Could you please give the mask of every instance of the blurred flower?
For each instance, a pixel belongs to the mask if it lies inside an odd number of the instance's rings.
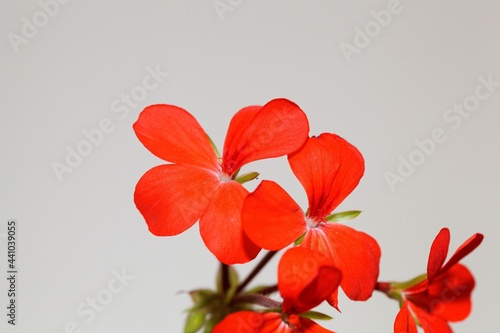
[[[341,279],[341,273],[329,261],[310,250],[302,247],[294,247],[285,252],[280,261],[278,268],[278,289],[284,300],[280,309],[268,310],[268,312],[241,311],[233,313],[228,316],[215,327],[212,333],[314,333],[334,333],[317,324],[312,320],[308,318],[308,311],[321,303],[338,287]]]

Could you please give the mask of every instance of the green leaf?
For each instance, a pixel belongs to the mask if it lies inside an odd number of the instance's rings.
[[[238,183],[243,184],[247,182],[257,178],[260,174],[257,172],[249,172],[237,177],[236,179],[235,179]]]
[[[351,220],[355,218],[362,213],[360,212],[362,211],[352,210],[354,211],[349,211],[333,214],[326,217],[326,220],[330,222],[339,222]]]
[[[200,311],[195,311],[190,313],[189,312],[184,329],[184,333],[194,333],[201,329],[203,325],[205,322],[205,313]]]
[[[324,320],[330,320],[333,318],[323,313],[322,313],[314,311],[309,311],[307,312],[302,314],[299,316],[311,319]]]

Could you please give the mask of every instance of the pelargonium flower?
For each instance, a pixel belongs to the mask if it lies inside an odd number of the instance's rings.
[[[201,236],[208,249],[222,262],[227,264],[244,263],[254,258],[260,250],[243,232],[240,218],[243,201],[249,192],[235,179],[241,167],[250,162],[266,158],[278,157],[291,153],[301,147],[307,138],[309,127],[307,119],[302,110],[293,102],[283,99],[275,99],[262,106],[251,106],[244,108],[234,115],[229,126],[224,145],[223,155],[220,161],[212,146],[211,141],[194,117],[183,109],[172,105],[153,105],[146,108],[140,115],[133,127],[137,136],[147,149],[159,158],[172,163],[156,166],[145,173],[137,184],[134,195],[135,204],[145,219],[150,231],[156,236],[170,236],[179,234],[191,227],[198,219]]]
[[[324,256],[318,255],[308,248],[296,247],[286,251],[282,257],[278,266],[278,289],[283,299],[281,308],[271,312],[240,311],[230,314],[213,329],[212,333],[317,333],[334,333],[322,327],[310,319],[301,315],[314,308],[326,299],[339,285],[341,278],[341,272],[335,268],[329,260],[325,260]]]
[[[331,260],[335,267],[339,267],[343,277],[340,285],[349,298],[355,300],[365,300],[370,297],[374,289],[379,272],[380,249],[376,241],[369,235],[337,222],[329,222],[329,214],[348,196],[357,185],[364,172],[364,159],[356,148],[337,135],[324,133],[317,137],[311,137],[301,149],[289,156],[289,162],[293,172],[306,191],[309,204],[308,210],[305,214],[295,201],[277,184],[271,181],[264,181],[245,200],[242,216],[244,230],[253,242],[264,249],[279,250],[303,236],[300,246],[315,250]],[[331,305],[336,306],[336,292],[328,299]]]
[[[448,251],[450,240],[450,234],[448,228],[443,228],[436,237],[431,247],[427,268],[427,274],[406,283],[379,283],[378,289],[385,292],[391,297],[399,299],[402,305],[394,324],[394,333],[417,333],[416,322],[420,325],[426,333],[453,333],[448,323],[464,320],[471,312],[471,293],[475,285],[474,278],[468,269],[458,262],[482,243],[484,236],[478,233],[472,236],[459,247],[446,264],[444,264]]]

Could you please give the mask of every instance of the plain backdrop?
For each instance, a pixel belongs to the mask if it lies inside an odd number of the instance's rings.
[[[451,228],[450,253],[475,232],[485,233],[485,242],[462,262],[472,270],[478,284],[473,294],[473,312],[465,322],[452,325],[455,333],[498,332],[500,231],[497,210],[500,203],[500,86],[499,1],[439,1],[244,1],[240,0],[156,1],[0,0],[0,82],[1,102],[0,125],[0,268],[7,274],[6,236],[8,219],[18,220],[17,326],[7,325],[7,280],[0,278],[0,331],[30,333],[181,332],[190,298],[180,291],[213,286],[217,262],[202,244],[197,225],[177,237],[159,238],[150,234],[132,199],[137,180],[151,167],[163,163],[140,144],[131,127],[144,107],[157,103],[177,104],[192,113],[220,148],[230,119],[238,109],[282,97],[295,101],[308,115],[312,134],[336,132],[360,149],[366,161],[366,172],[359,185],[337,210],[359,209],[364,213],[348,225],[375,236],[382,249],[380,280],[405,280],[425,272],[430,244],[442,226]],[[398,304],[377,292],[368,302],[356,303],[341,297],[341,314],[324,305],[320,308],[336,318],[322,325],[338,332],[391,332]],[[306,209],[306,194],[290,171],[285,157],[246,165],[244,171],[261,171],[261,177],[247,186],[252,191],[261,179],[275,179]],[[273,283],[277,260],[273,260],[255,283]],[[68,166],[66,159],[70,151],[79,149],[87,155]],[[100,127],[102,138],[95,136],[93,145],[85,135]],[[402,178],[391,187],[386,178],[389,172]],[[236,267],[243,277],[256,263]],[[452,110],[465,102],[469,110],[461,114]],[[436,128],[441,142],[428,143]],[[58,178],[53,165],[68,167]],[[495,83],[477,88],[483,78]],[[415,169],[401,166],[412,158]],[[418,146],[426,142],[428,151]]]

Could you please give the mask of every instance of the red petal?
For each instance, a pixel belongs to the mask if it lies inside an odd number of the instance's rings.
[[[310,319],[302,317],[295,315],[290,315],[288,322],[294,326],[295,326],[295,330],[287,330],[281,331],[277,330],[272,332],[281,333],[288,332],[293,333],[297,332],[298,333],[336,333],[326,329],[322,327]]]
[[[440,286],[434,286],[435,280],[429,287],[429,293],[438,296],[435,291],[439,290],[439,299],[441,302],[441,307],[436,306],[431,313],[436,314],[445,319],[452,322],[464,320],[470,314],[472,305],[471,302],[471,294],[474,288],[475,284],[474,278],[470,272],[464,265],[457,264],[449,269],[444,275],[439,277],[439,282]]]
[[[441,268],[446,258],[448,250],[450,239],[450,231],[446,228],[442,228],[438,234],[432,244],[428,260],[427,271],[427,277],[430,282]]]
[[[282,314],[274,312],[266,313],[262,313],[247,311],[240,311],[230,314],[213,328],[212,333],[293,333],[297,332],[306,333],[334,333],[330,331],[321,328],[319,329],[313,326],[319,326],[310,320],[305,318],[301,318],[297,316],[290,316],[290,324],[296,324],[298,331],[293,329],[283,321]]]
[[[341,312],[338,305],[338,288],[332,292],[326,299],[329,305],[336,309],[337,311]]]
[[[285,252],[280,261],[278,268],[278,288],[283,298],[283,312],[299,314],[308,311],[323,302],[334,290],[338,288],[341,277],[340,271],[336,269],[327,258],[308,249],[301,247],[297,247],[289,249]]]
[[[292,315],[289,317],[288,324],[283,321],[281,313],[272,312],[268,313],[262,313],[247,311],[238,311],[230,314],[214,327],[211,333],[333,333],[335,332],[323,328],[308,318],[303,318],[296,315]],[[292,329],[291,325],[295,326],[295,329]]]
[[[394,325],[394,333],[418,333],[415,321],[408,309],[408,302],[405,300],[401,308],[396,317]]]
[[[229,138],[236,143],[242,141],[247,133],[244,129],[252,123],[254,118],[262,107],[263,106],[249,106],[242,109],[235,114],[232,118],[226,134],[226,143],[228,143]],[[225,146],[223,150],[226,150]]]
[[[271,181],[264,180],[253,193],[249,194],[243,205],[242,218],[243,227],[246,233],[253,242],[263,248],[270,250],[279,250],[289,245],[302,235],[307,229],[304,214],[300,208],[290,196],[277,184]]]
[[[407,295],[407,299],[417,306],[434,315],[449,321],[459,321],[464,319],[470,314],[471,308],[471,293],[474,288],[475,284],[474,278],[466,267],[457,263],[456,265],[449,269],[445,274],[441,274],[435,278],[426,291],[419,293]]]
[[[299,180],[306,191],[309,201],[309,211],[308,216],[322,220],[328,215],[349,195],[359,182],[364,172],[364,161],[362,156],[356,148],[343,139],[333,134],[324,133],[318,137],[311,137],[299,151],[289,156],[289,163],[294,173]]]
[[[253,312],[249,311],[240,311],[231,314],[227,316],[219,323],[213,328],[212,333],[232,333],[239,332],[244,333],[260,333],[262,328],[265,324],[266,320],[265,315],[262,313]],[[279,314],[276,315],[280,316]]]
[[[186,111],[178,107],[171,105],[152,105],[143,110],[133,127],[136,135],[146,148],[159,158],[174,163],[185,164],[207,168],[218,172],[220,168],[217,157],[205,132],[193,116]]]
[[[261,329],[258,333],[295,333],[290,327],[283,322],[283,318],[281,313],[272,312],[270,313],[264,313],[263,316],[264,322]],[[231,333],[246,333],[244,330],[242,331],[234,331]]]
[[[437,316],[428,313],[422,309],[417,306],[415,306],[411,303],[408,303],[417,318],[420,325],[423,329],[425,333],[453,333],[453,332],[447,322],[443,319]]]
[[[308,231],[301,245],[308,248],[318,251],[331,258],[335,267],[336,267],[342,272],[342,280],[340,284],[345,293],[350,299],[363,301],[370,298],[375,287],[379,272],[379,264],[381,253],[378,243],[370,236],[354,229],[338,223],[322,223],[321,225]]]
[[[170,164],[157,166],[151,169],[143,175],[137,184],[134,195],[135,204],[145,219],[150,231],[157,236],[171,236],[181,233],[193,225],[200,217],[207,207],[213,192],[219,182],[217,175],[210,171],[191,166]]]
[[[470,253],[480,245],[484,238],[483,234],[477,233],[472,236],[459,247],[452,256],[442,269],[441,268],[440,274],[444,272],[452,267],[462,259]]]
[[[250,162],[262,159],[282,156],[293,152],[301,147],[307,138],[309,126],[306,116],[300,108],[292,102],[285,99],[276,99],[269,102],[258,110],[256,107],[249,107],[242,110],[236,114],[230,124],[224,145],[223,160],[223,169],[225,173],[231,175],[244,165]]]
[[[246,235],[242,229],[241,220],[241,213],[244,199],[248,195],[248,191],[240,184],[234,181],[225,183],[221,183],[213,195],[212,199],[205,214],[200,218],[200,233],[208,249],[222,262],[229,265],[240,263],[244,263],[254,259],[260,250]]]

